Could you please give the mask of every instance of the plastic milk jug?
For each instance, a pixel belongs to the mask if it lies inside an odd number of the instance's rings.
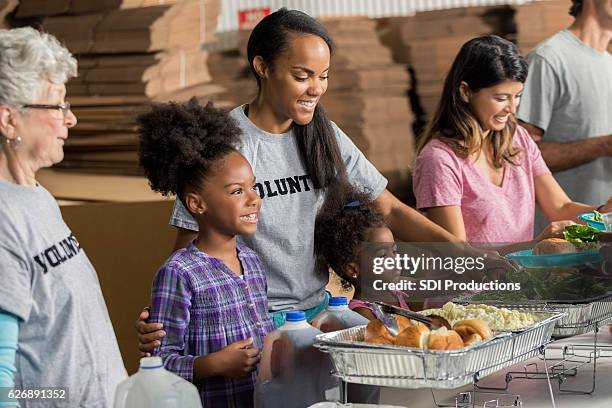
[[[286,323],[276,330],[268,334],[265,338],[255,390],[255,408],[301,408],[330,399],[338,399],[338,380],[331,375],[332,364],[328,355],[321,352],[313,346],[316,335],[322,333],[307,322],[303,311],[291,311],[286,313]]]
[[[316,316],[314,318],[312,322],[312,326],[326,333],[368,324],[369,320],[366,318],[348,308],[348,299],[345,297],[331,297],[327,308]]]
[[[114,408],[148,408],[152,407],[179,408],[202,408],[200,397],[197,388],[191,383],[163,368],[162,359],[158,357],[141,358],[139,371],[118,385],[115,395]]]
[[[363,316],[353,311],[348,308],[348,299],[345,297],[331,297],[327,308],[316,316],[312,321],[312,325],[325,333],[346,329],[358,326],[367,325],[370,321]],[[348,383],[346,388],[348,402],[353,403],[357,403],[378,404],[380,397],[380,388],[376,386]]]

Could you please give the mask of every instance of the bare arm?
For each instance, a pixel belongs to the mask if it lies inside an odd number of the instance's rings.
[[[426,209],[426,213],[428,218],[462,240],[467,240],[464,222],[460,206],[442,206],[440,207],[434,207]],[[489,249],[494,249],[498,251],[502,254],[518,250],[531,248],[534,244],[532,242],[504,246],[489,247]]]
[[[233,378],[243,378],[251,374],[257,367],[259,360],[259,349],[252,347],[253,339],[248,339],[235,342],[216,352],[211,353],[205,356],[198,356],[193,363],[193,382],[196,383],[212,376],[223,376]]]
[[[460,242],[458,238],[443,228],[427,219],[426,217],[416,210],[406,205],[400,201],[391,193],[386,189],[376,200],[379,209],[385,218],[389,226],[396,238],[403,241],[422,242]]]
[[[466,240],[466,235],[464,222],[460,206],[444,206],[442,207],[434,207],[426,209],[426,213],[429,219],[446,229],[462,240]],[[561,221],[549,225],[535,240],[515,243],[507,245],[495,246],[494,247],[488,246],[489,249],[493,248],[503,254],[526,249],[531,249],[536,243],[545,238],[560,236],[565,226],[571,222]]]
[[[544,131],[536,126],[520,121],[521,125],[527,129],[539,147],[546,163],[552,172],[570,169],[588,163],[601,157],[605,157],[612,156],[612,135],[596,137],[568,142],[558,142],[548,141],[543,139]]]
[[[552,175],[546,174],[536,177],[534,180],[535,193],[536,197],[536,202],[550,221],[567,220],[575,220],[580,213],[590,212],[596,209],[600,203],[594,206],[571,201],[571,200],[559,185]]]
[[[427,216],[430,220],[439,225],[460,239],[466,242],[466,236],[465,227],[460,206],[443,206],[441,207],[434,207],[426,209]]]

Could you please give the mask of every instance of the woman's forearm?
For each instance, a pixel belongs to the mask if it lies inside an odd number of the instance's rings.
[[[17,317],[11,314],[0,310],[0,388],[12,388],[14,385],[14,376],[16,371],[15,360],[16,351],[18,346],[18,335],[19,329]],[[14,406],[14,403],[0,400],[0,406]]]
[[[385,190],[377,199],[376,202],[381,212],[385,218],[396,239],[400,241],[411,242],[461,242],[461,240],[440,226],[434,223],[418,211],[406,205],[393,196],[389,191]]]
[[[553,215],[554,219],[549,220],[551,221],[570,220],[575,221],[580,214],[585,213],[592,212],[597,209],[597,205],[589,205],[577,202],[570,201],[566,203],[561,207],[557,211],[555,215]]]
[[[461,242],[461,240],[440,226],[431,221],[421,213],[405,205],[401,205],[404,207],[394,208],[391,212],[387,220],[391,229],[396,237],[403,241],[422,242]]]

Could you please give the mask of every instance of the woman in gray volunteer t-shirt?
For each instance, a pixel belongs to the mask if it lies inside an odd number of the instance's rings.
[[[63,146],[69,130],[77,121],[65,99],[65,81],[77,75],[77,62],[55,38],[28,27],[0,32],[0,282],[0,370],[0,390],[14,387],[11,393],[0,394],[0,402],[9,404],[17,399],[22,407],[41,406],[107,407],[112,405],[115,388],[126,376],[122,360],[95,270],[73,234],[63,220],[58,205],[49,192],[36,182],[36,172],[63,160]]]

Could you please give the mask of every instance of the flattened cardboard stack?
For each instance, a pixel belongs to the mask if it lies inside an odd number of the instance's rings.
[[[125,53],[151,52],[178,49],[190,49],[212,40],[216,26],[216,20],[220,10],[220,2],[216,0],[184,0],[171,5],[156,6],[114,10],[96,13],[79,15],[77,21],[73,15],[48,17],[43,20],[42,25],[44,29],[62,39],[73,52],[78,54]]]
[[[138,166],[137,150],[138,144],[137,130],[135,120],[136,116],[146,110],[148,99],[141,97],[76,97],[70,99],[73,112],[77,117],[79,121],[78,125],[69,131],[69,137],[64,147],[65,158],[56,168],[77,170],[81,172],[118,174],[125,175],[138,175],[142,174]]]
[[[169,4],[139,7],[140,3],[151,4],[151,1],[103,1],[99,3],[84,1],[79,2],[63,0],[44,2],[48,7],[55,6],[47,12],[65,11],[71,13],[90,12],[77,15],[70,14],[46,17],[42,21],[42,28],[60,38],[72,52],[78,55],[81,67],[79,78],[70,83],[70,94],[75,95],[143,95],[153,99],[183,88],[210,81],[206,63],[208,55],[200,46],[213,41],[217,18],[220,12],[220,0],[190,0],[174,1]],[[39,1],[25,0],[17,11],[17,17],[40,16],[41,12],[31,5]]]
[[[455,57],[464,43],[477,36],[495,33],[504,34],[513,28],[507,23],[511,21],[512,9],[505,7],[470,7],[444,10],[421,12],[409,17],[401,17],[382,20],[379,30],[383,42],[391,48],[394,60],[398,62],[411,65],[414,70],[416,89],[420,103],[425,114],[428,118],[432,116],[438,104],[443,85],[443,81]]]
[[[527,55],[537,44],[561,30],[570,26],[573,21],[573,17],[568,13],[571,2],[564,0],[553,0],[551,1],[541,1],[515,6],[516,12],[515,17],[517,28],[517,43],[523,55]]]
[[[90,0],[28,0],[22,1],[22,5],[19,10],[17,17],[19,18],[42,17],[59,15],[64,14],[84,14],[110,10],[135,8],[164,5],[170,5],[181,2],[183,0],[98,0],[94,1]]]
[[[79,58],[79,76],[68,83],[68,93],[73,96],[104,95],[135,95],[158,99],[164,99],[164,95],[195,85],[211,81],[207,63],[208,53],[198,47],[188,50],[182,49],[152,54],[138,54],[114,56],[103,55],[103,56],[88,55]]]
[[[321,101],[331,119],[343,130],[368,158],[389,180],[389,188],[400,194],[406,189],[409,170],[414,157],[414,140],[412,128],[413,118],[409,102],[406,95],[409,83],[409,76],[404,66],[393,62],[389,49],[382,45],[378,39],[375,21],[363,18],[324,21],[335,44],[328,89]]]
[[[237,50],[211,53],[208,59],[208,68],[213,83],[221,87],[225,90],[216,96],[216,100],[223,101],[233,107],[249,102],[256,96],[257,90],[256,82],[251,73],[247,62],[246,51],[246,43],[243,47],[244,53]]]
[[[9,29],[10,25],[6,19],[7,15],[11,13],[17,6],[19,2],[18,0],[0,0],[0,30],[5,29]]]
[[[142,175],[142,170],[139,166],[137,154],[138,142],[136,118],[139,114],[148,110],[151,100],[141,96],[108,96],[92,97],[70,97],[73,112],[79,121],[76,127],[69,130],[69,137],[64,147],[65,159],[55,166],[62,169],[77,170],[81,172],[128,175]],[[204,104],[210,96],[224,91],[220,87],[210,84],[202,84],[191,88],[185,88],[166,100],[183,101],[188,100],[194,95],[207,95],[199,98]],[[227,107],[221,103],[215,106]]]
[[[220,9],[220,0],[184,0],[162,1],[140,0],[103,0],[95,2],[84,0],[22,0],[16,14],[18,18],[41,18],[42,28],[58,37],[79,59],[79,76],[68,83],[68,98],[78,119],[78,125],[70,131],[70,137],[65,146],[65,160],[57,166],[82,171],[130,175],[140,174],[137,157],[136,116],[147,109],[150,101],[187,100],[193,95],[204,101],[223,91],[221,87],[212,85],[207,63],[208,53],[200,48],[203,44],[212,42]]]

